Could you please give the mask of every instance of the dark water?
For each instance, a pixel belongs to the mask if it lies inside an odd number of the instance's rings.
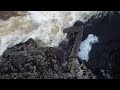
[[[98,75],[99,78],[109,79],[111,78],[115,78],[120,79],[120,14],[118,12],[111,13],[109,13],[105,16],[103,16],[100,18],[92,19],[95,17],[90,18],[85,24],[85,29],[83,37],[83,41],[84,40],[87,38],[88,34],[93,34],[97,36],[99,41],[99,43],[94,44],[90,53],[88,62],[86,64],[94,73]],[[106,77],[102,72],[101,72],[101,70],[105,70]]]
[[[6,20],[13,16],[19,16],[18,12],[16,11],[0,11],[0,19],[5,20]]]

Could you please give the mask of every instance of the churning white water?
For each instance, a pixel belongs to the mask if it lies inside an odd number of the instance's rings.
[[[67,28],[71,26],[78,20],[83,21],[81,22],[86,22],[91,16],[96,15],[102,12],[103,11],[28,11],[23,13],[25,13],[25,15],[14,17],[9,18],[11,19],[5,20],[0,19],[0,55],[2,55],[4,51],[8,48],[20,43],[23,42],[27,41],[29,38],[33,38],[37,43],[40,46],[47,46],[54,47],[58,46],[60,42],[66,38],[66,34],[63,33],[63,29]]]
[[[89,34],[87,38],[82,42],[81,41],[80,48],[80,52],[78,53],[78,57],[82,59],[83,60],[84,60],[88,61],[89,57],[89,52],[90,52],[92,48],[92,44],[99,42],[98,41],[98,37],[92,34]]]

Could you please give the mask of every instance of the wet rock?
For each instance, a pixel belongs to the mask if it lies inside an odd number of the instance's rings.
[[[120,60],[120,24],[119,26],[120,20],[120,13],[119,13],[116,11],[112,12],[114,13],[108,13],[105,17],[103,14],[103,16],[99,18],[95,18],[93,17],[85,23],[86,27],[84,29],[83,40],[85,40],[88,35],[88,34],[92,34],[97,36],[99,42],[94,44],[92,47],[92,50],[90,51],[89,58],[88,62],[85,62],[85,66],[86,64],[88,68],[101,79],[120,79],[120,64],[119,66]],[[91,24],[88,26],[86,25]]]
[[[69,64],[70,71],[73,77],[74,75],[76,78],[77,79],[97,79],[97,76],[92,73],[91,70],[88,69],[84,63],[81,63],[80,65],[78,57],[77,59],[73,58],[71,58]]]
[[[62,61],[64,57],[63,52],[62,50],[56,48],[48,47],[38,48],[35,43],[34,40],[30,39],[27,42],[23,43],[21,43],[13,47],[6,50],[4,54],[0,57],[0,79],[87,79],[93,77],[92,75],[94,74],[90,73],[90,75],[86,77],[83,77],[82,74],[78,74],[81,72],[81,63],[80,65],[78,59],[74,59],[74,58],[68,62],[68,67],[66,67],[66,65],[62,64],[65,62],[63,61]],[[66,69],[63,69],[64,68]]]
[[[18,69],[19,69],[20,65],[21,65],[28,61],[28,58],[23,55],[25,54],[20,54],[16,55],[13,55],[11,59],[12,61],[11,60],[12,65]]]
[[[62,47],[63,49],[66,53],[66,57],[69,57],[67,59],[71,57],[72,57],[76,58],[78,54],[79,50],[79,47],[81,42],[84,29],[83,27],[83,23],[80,21],[76,21],[74,25],[72,26],[74,27],[67,28],[62,31],[65,33],[67,33],[67,37],[68,41],[66,42],[60,42],[62,43],[66,43],[62,45],[65,47]]]
[[[78,55],[80,44],[82,40],[83,33],[84,29],[83,28],[79,28],[80,30],[78,32],[77,36],[76,36],[74,44],[71,52],[70,57],[72,57],[76,58]]]

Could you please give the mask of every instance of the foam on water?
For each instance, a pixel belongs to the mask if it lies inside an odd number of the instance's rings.
[[[5,21],[1,20],[0,21],[0,55],[2,55],[4,51],[8,48],[20,43],[23,42],[27,41],[29,38],[33,38],[38,44],[40,46],[47,46],[54,47],[58,46],[61,41],[65,39],[66,39],[66,34],[63,33],[63,29],[67,28],[73,25],[77,20],[81,20],[82,22],[86,22],[91,16],[96,15],[102,12],[94,11],[27,11],[25,15],[15,17],[11,17],[10,19]]]
[[[80,52],[78,53],[79,59],[80,57],[83,61],[84,60],[88,61],[89,57],[89,54],[92,48],[92,44],[96,43],[97,41],[98,43],[98,37],[94,36],[96,35],[90,34],[89,34],[87,38],[82,42],[81,41],[80,48]]]

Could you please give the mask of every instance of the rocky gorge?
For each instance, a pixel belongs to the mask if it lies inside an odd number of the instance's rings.
[[[105,16],[101,14],[99,14],[103,16],[97,18],[93,16],[87,22],[83,23],[80,21],[76,21],[74,25],[72,27],[64,29],[62,33],[67,33],[67,40],[62,41],[59,45],[58,47],[38,47],[37,43],[31,38],[24,43],[20,43],[12,47],[7,49],[0,58],[0,79],[120,79],[120,24],[120,14],[118,11],[114,11],[114,12],[106,14]],[[80,44],[86,39],[89,34],[97,35],[98,39],[98,43],[93,44],[91,50],[89,54],[89,60],[87,61],[83,60],[77,56],[80,50]]]

